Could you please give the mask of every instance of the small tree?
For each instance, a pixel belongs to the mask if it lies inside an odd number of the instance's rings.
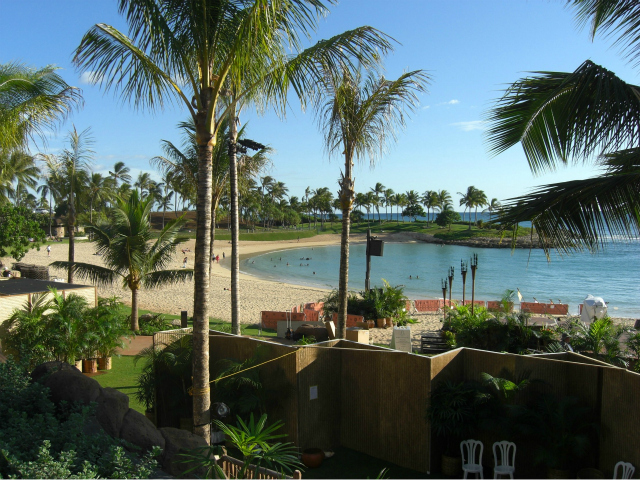
[[[15,207],[9,204],[4,205],[0,205],[0,257],[10,256],[19,261],[20,261],[31,248],[39,248],[40,242],[44,242],[46,234],[40,226],[44,220],[43,215],[34,214],[27,207]],[[35,242],[30,242],[31,238]]]
[[[460,221],[460,217],[459,213],[454,211],[451,205],[445,205],[436,217],[436,224],[442,227],[449,227],[449,231],[451,231],[451,224],[456,221]]]

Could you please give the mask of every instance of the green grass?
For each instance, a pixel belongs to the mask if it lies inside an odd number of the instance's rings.
[[[118,357],[114,356],[112,359],[112,369],[103,374],[92,377],[103,387],[110,387],[120,391],[129,396],[129,407],[143,414],[145,413],[145,409],[144,405],[135,399],[134,394],[137,389],[137,379],[142,370],[144,362],[140,361],[135,367],[133,363],[134,356],[122,356]]]
[[[335,455],[330,458],[324,460],[321,466],[315,469],[305,469],[302,477],[306,479],[326,479],[339,478],[350,479],[377,478],[382,469],[388,468],[386,475],[382,478],[405,479],[428,478],[441,478],[434,475],[430,476],[424,473],[401,467],[392,463],[343,447],[338,447],[335,451]]]

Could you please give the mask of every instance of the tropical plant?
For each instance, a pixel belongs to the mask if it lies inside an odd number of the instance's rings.
[[[10,256],[19,261],[23,258],[30,249],[40,247],[41,243],[45,241],[45,233],[40,226],[44,220],[42,215],[35,214],[26,207],[15,207],[10,204],[0,205],[0,257],[5,257]],[[32,243],[30,239],[34,240]]]
[[[91,225],[89,229],[93,236],[92,242],[105,265],[104,267],[86,263],[76,263],[74,267],[79,277],[88,279],[94,284],[110,285],[118,278],[122,279],[123,285],[132,291],[131,329],[136,332],[139,328],[138,321],[138,292],[140,288],[152,288],[187,280],[193,278],[193,269],[180,269],[164,270],[172,260],[177,246],[187,239],[177,236],[183,220],[177,219],[169,222],[159,234],[155,242],[150,243],[152,238],[150,220],[150,214],[153,198],[149,197],[143,201],[139,199],[137,191],[134,190],[127,201],[118,199],[109,223],[100,225]],[[70,262],[58,261],[51,264],[57,268],[70,269]]]
[[[39,174],[39,170],[35,163],[35,158],[27,153],[17,150],[12,151],[0,149],[0,204],[4,203],[12,197],[16,197],[16,189],[35,188]],[[15,202],[16,206],[19,206],[19,202]]]
[[[325,146],[328,154],[344,154],[345,165],[339,181],[342,218],[339,282],[339,303],[337,333],[337,338],[345,338],[346,328],[348,279],[350,216],[355,194],[352,170],[355,160],[363,160],[368,157],[372,165],[383,153],[388,141],[395,138],[395,128],[404,126],[405,110],[412,111],[417,104],[417,92],[423,92],[430,78],[421,70],[405,73],[395,80],[388,80],[370,73],[364,78],[360,72],[353,73],[345,69],[341,72],[334,74],[328,72],[322,85],[323,90],[319,99],[325,103],[318,111],[318,121],[325,133]]]
[[[467,438],[474,433],[479,421],[479,408],[489,400],[489,396],[481,390],[475,382],[466,382],[456,383],[447,380],[440,383],[432,390],[428,404],[426,417],[431,427],[432,432],[445,440],[445,455],[452,456],[459,456],[459,444],[462,439]]]
[[[593,162],[604,169],[604,173],[596,177],[546,185],[527,195],[510,199],[499,221],[516,225],[522,221],[531,221],[546,251],[552,248],[567,252],[586,248],[593,251],[616,239],[637,237],[640,232],[640,197],[636,194],[640,187],[640,166],[637,134],[640,105],[637,86],[627,83],[605,68],[587,60],[572,73],[541,71],[516,81],[496,103],[488,115],[491,125],[488,131],[488,138],[493,154],[499,154],[520,142],[533,174],[555,170],[559,165]],[[626,54],[637,60],[639,41],[638,12],[635,2],[608,2],[600,0],[568,0],[567,4],[575,8],[580,25],[590,24],[591,38],[602,30],[617,37],[617,43],[625,46]]]
[[[29,138],[36,136],[42,139],[46,131],[55,128],[58,122],[63,120],[82,100],[80,90],[67,84],[56,72],[57,68],[53,66],[49,66],[39,69],[34,69],[17,62],[12,62],[0,65],[0,153],[21,150],[25,148]]]
[[[501,201],[500,203],[497,198],[492,198],[490,203],[488,204],[486,209],[484,211],[483,209],[483,213],[488,211],[489,213],[489,219],[491,222],[491,217],[493,213],[500,212],[502,207]]]
[[[575,350],[583,352],[590,352],[597,356],[608,363],[620,366],[627,366],[627,362],[622,353],[620,343],[621,336],[629,331],[624,325],[616,325],[611,318],[607,317],[595,320],[588,325],[582,322],[578,322],[571,324],[572,327],[569,333],[572,339],[572,345]]]
[[[109,176],[114,180],[116,189],[119,185],[117,184],[120,182],[127,183],[131,182],[130,168],[126,166],[124,162],[120,161],[114,164],[113,171],[109,171]]]
[[[636,332],[635,334],[630,335],[627,341],[626,345],[627,351],[633,354],[635,358],[633,362],[633,370],[640,373],[640,332]]]
[[[273,99],[284,113],[287,106],[287,95],[290,85],[303,100],[317,88],[318,76],[323,67],[333,68],[351,64],[353,56],[366,66],[377,61],[390,47],[388,39],[371,27],[358,28],[317,43],[301,52],[301,38],[317,29],[317,21],[329,11],[321,0],[311,2],[255,0],[244,2],[153,0],[119,0],[119,10],[128,18],[130,37],[105,24],[94,25],[85,35],[75,53],[74,63],[83,70],[93,72],[94,78],[107,90],[114,89],[140,107],[155,109],[174,99],[186,108],[195,123],[198,148],[198,171],[196,245],[194,304],[194,341],[197,351],[194,377],[195,387],[202,390],[206,387],[209,376],[205,359],[208,351],[209,285],[211,211],[212,147],[217,143],[217,132],[226,116],[234,127],[238,101],[254,100],[263,107]],[[194,416],[198,434],[209,440],[209,393],[196,397]],[[224,106],[222,99],[230,93],[233,99]]]
[[[215,380],[212,384],[212,398],[217,402],[221,402],[227,405],[233,414],[246,418],[251,413],[264,414],[264,403],[263,386],[259,376],[259,369],[246,370],[259,364],[260,352],[256,351],[254,355],[243,361],[239,361],[232,359],[220,359],[214,366]]]
[[[458,212],[454,211],[452,205],[449,203],[441,207],[440,206],[440,211],[436,217],[435,223],[441,227],[449,227],[449,231],[451,231],[451,224],[455,222],[460,220],[460,216]]]

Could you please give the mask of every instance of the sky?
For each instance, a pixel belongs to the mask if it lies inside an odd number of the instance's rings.
[[[497,156],[490,155],[485,133],[487,111],[509,85],[532,71],[573,71],[588,59],[612,71],[627,82],[636,83],[636,72],[609,38],[601,36],[592,41],[587,30],[578,26],[571,10],[565,8],[561,0],[342,0],[321,23],[311,43],[366,24],[376,28],[396,39],[395,49],[385,60],[385,76],[392,79],[406,71],[423,69],[433,78],[427,92],[419,97],[420,104],[385,155],[372,167],[367,160],[355,167],[355,191],[364,192],[379,182],[397,192],[447,189],[457,201],[470,184],[485,191],[489,198],[507,199],[530,192],[535,186],[597,175],[593,165],[575,165],[535,177],[530,172],[520,145]],[[161,154],[160,143],[163,138],[180,144],[176,123],[186,119],[187,111],[177,103],[158,112],[138,111],[128,101],[88,83],[86,74],[71,65],[72,53],[87,30],[96,23],[105,23],[127,32],[126,21],[118,14],[115,0],[32,0],[26,1],[0,0],[0,63],[19,61],[34,68],[54,64],[67,83],[81,88],[85,104],[34,150],[54,154],[64,147],[66,133],[74,126],[80,131],[91,127],[96,155],[93,170],[106,174],[115,162],[124,161],[136,176],[141,171],[155,172],[148,159]],[[290,195],[303,196],[305,188],[329,187],[335,194],[343,158],[328,156],[313,111],[302,112],[293,101],[284,120],[270,112],[260,116],[248,109],[241,113],[240,122],[247,125],[247,136],[273,148],[272,165],[265,173],[288,185]]]

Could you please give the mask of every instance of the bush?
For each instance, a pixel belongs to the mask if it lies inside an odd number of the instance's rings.
[[[137,448],[118,439],[114,439],[101,430],[92,436],[84,433],[85,426],[94,414],[95,405],[87,406],[61,403],[57,408],[50,399],[48,389],[37,383],[32,383],[24,366],[16,364],[11,358],[4,364],[0,364],[0,477],[27,478],[147,478],[157,463],[152,457],[161,453],[158,449],[141,458],[136,455],[125,453],[124,447]]]
[[[407,297],[403,294],[404,286],[399,286],[393,287],[383,278],[383,287],[373,287],[368,291],[357,294],[353,292],[349,292],[347,300],[347,313],[353,315],[359,315],[363,316],[365,320],[375,320],[381,318],[393,317],[398,322],[403,322],[405,325],[408,321],[405,310]],[[338,290],[333,290],[328,296],[321,300],[324,304],[324,318],[326,322],[332,320],[332,314],[338,311]]]
[[[149,336],[161,331],[169,330],[174,328],[174,327],[171,321],[167,319],[161,314],[148,314],[140,316],[139,321],[139,328],[138,335],[142,335]]]

